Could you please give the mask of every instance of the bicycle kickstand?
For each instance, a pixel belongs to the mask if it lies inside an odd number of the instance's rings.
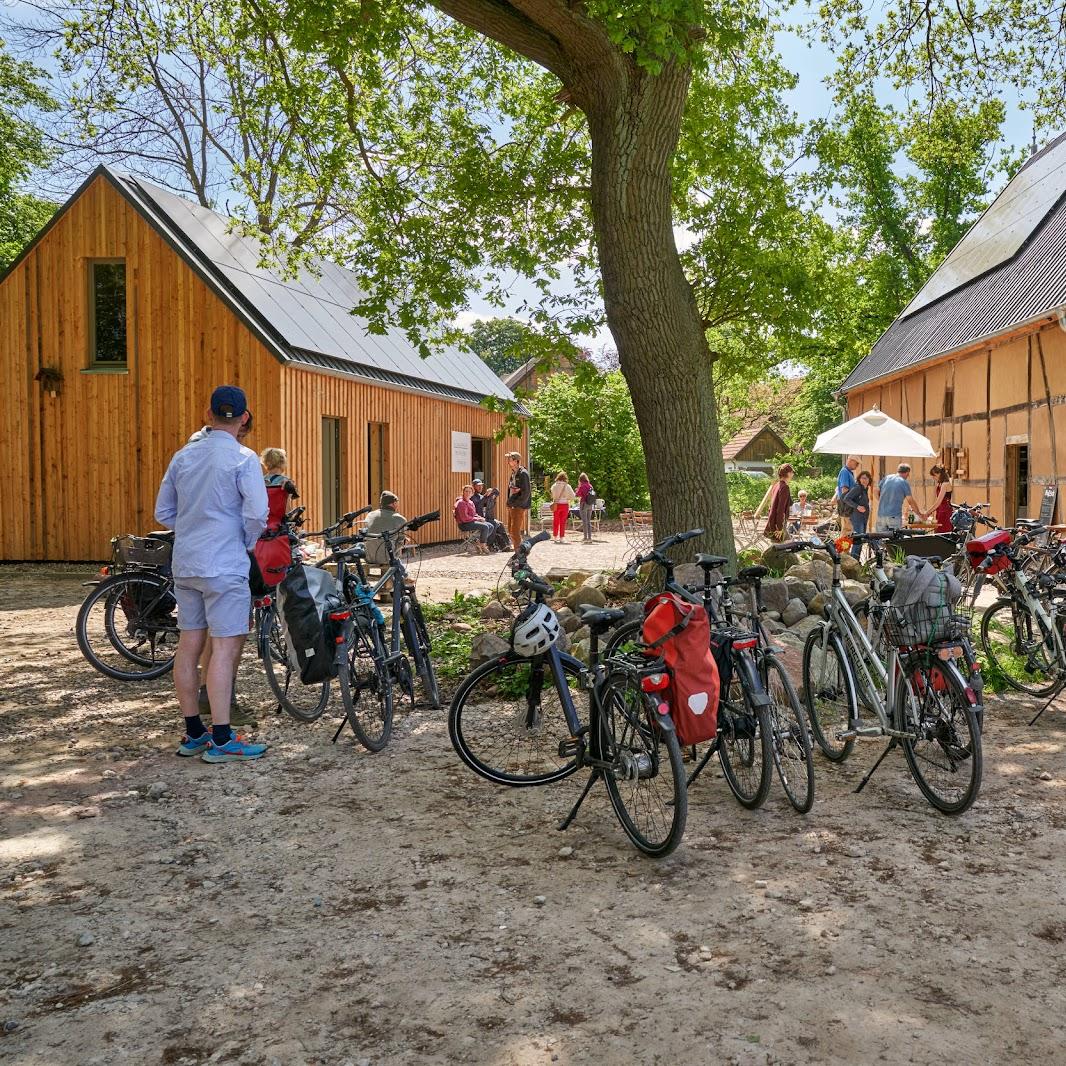
[[[898,741],[894,736],[882,753],[854,791],[856,795],[861,792],[864,788],[887,755],[898,745]]]
[[[567,816],[557,827],[557,831],[565,831],[571,824],[575,818],[581,806],[588,795],[597,779],[603,774],[599,768],[595,768],[590,774],[585,786],[581,794]]]
[[[1049,698],[1029,723],[1030,727],[1034,725],[1062,693],[1061,688]]]
[[[696,767],[686,780],[686,788],[690,788],[697,778],[706,766],[710,759],[717,750],[717,740],[709,745],[707,750]]]
[[[348,722],[347,715],[342,715],[341,722],[334,734],[332,738],[331,743],[335,744]]]

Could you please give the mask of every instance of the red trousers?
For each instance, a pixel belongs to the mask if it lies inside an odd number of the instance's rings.
[[[557,503],[553,505],[553,537],[558,538],[564,537],[570,509],[568,503]]]

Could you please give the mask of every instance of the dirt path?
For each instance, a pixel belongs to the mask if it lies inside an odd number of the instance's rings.
[[[553,829],[581,783],[521,792],[497,790],[463,770],[449,747],[443,713],[418,710],[401,716],[391,747],[379,757],[358,752],[347,733],[334,748],[330,719],[309,727],[266,714],[258,732],[273,748],[261,763],[215,767],[175,758],[174,702],[168,682],[127,687],[97,676],[79,657],[72,637],[81,573],[65,569],[5,567],[0,605],[0,1007],[0,1059],[16,1064],[343,1063],[985,1063],[1063,1061],[1066,893],[1066,718],[1053,713],[1029,730],[1026,704],[998,701],[988,715],[984,790],[976,808],[957,822],[936,816],[920,797],[899,758],[891,758],[862,796],[850,791],[880,749],[867,745],[843,769],[819,762],[818,801],[808,817],[794,816],[777,788],[762,812],[739,809],[720,778],[701,781],[692,792],[688,834],[676,855],[656,865],[631,851],[600,793],[566,835]],[[241,683],[251,702],[268,703],[249,658]]]

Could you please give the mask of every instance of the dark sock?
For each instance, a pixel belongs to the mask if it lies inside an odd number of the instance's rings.
[[[220,746],[224,745],[230,741],[232,737],[232,733],[229,724],[223,725],[212,724],[212,741],[215,746]]]
[[[187,737],[195,741],[207,731],[198,713],[197,715],[184,718]]]

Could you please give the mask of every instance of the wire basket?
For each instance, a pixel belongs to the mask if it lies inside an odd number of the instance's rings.
[[[118,559],[124,566],[163,568],[170,566],[172,557],[172,544],[168,541],[156,538],[125,535],[114,539],[114,549]]]
[[[972,612],[954,604],[935,607],[916,603],[903,608],[886,605],[881,630],[881,637],[884,644],[889,647],[904,648],[962,640],[969,637],[972,623]]]

